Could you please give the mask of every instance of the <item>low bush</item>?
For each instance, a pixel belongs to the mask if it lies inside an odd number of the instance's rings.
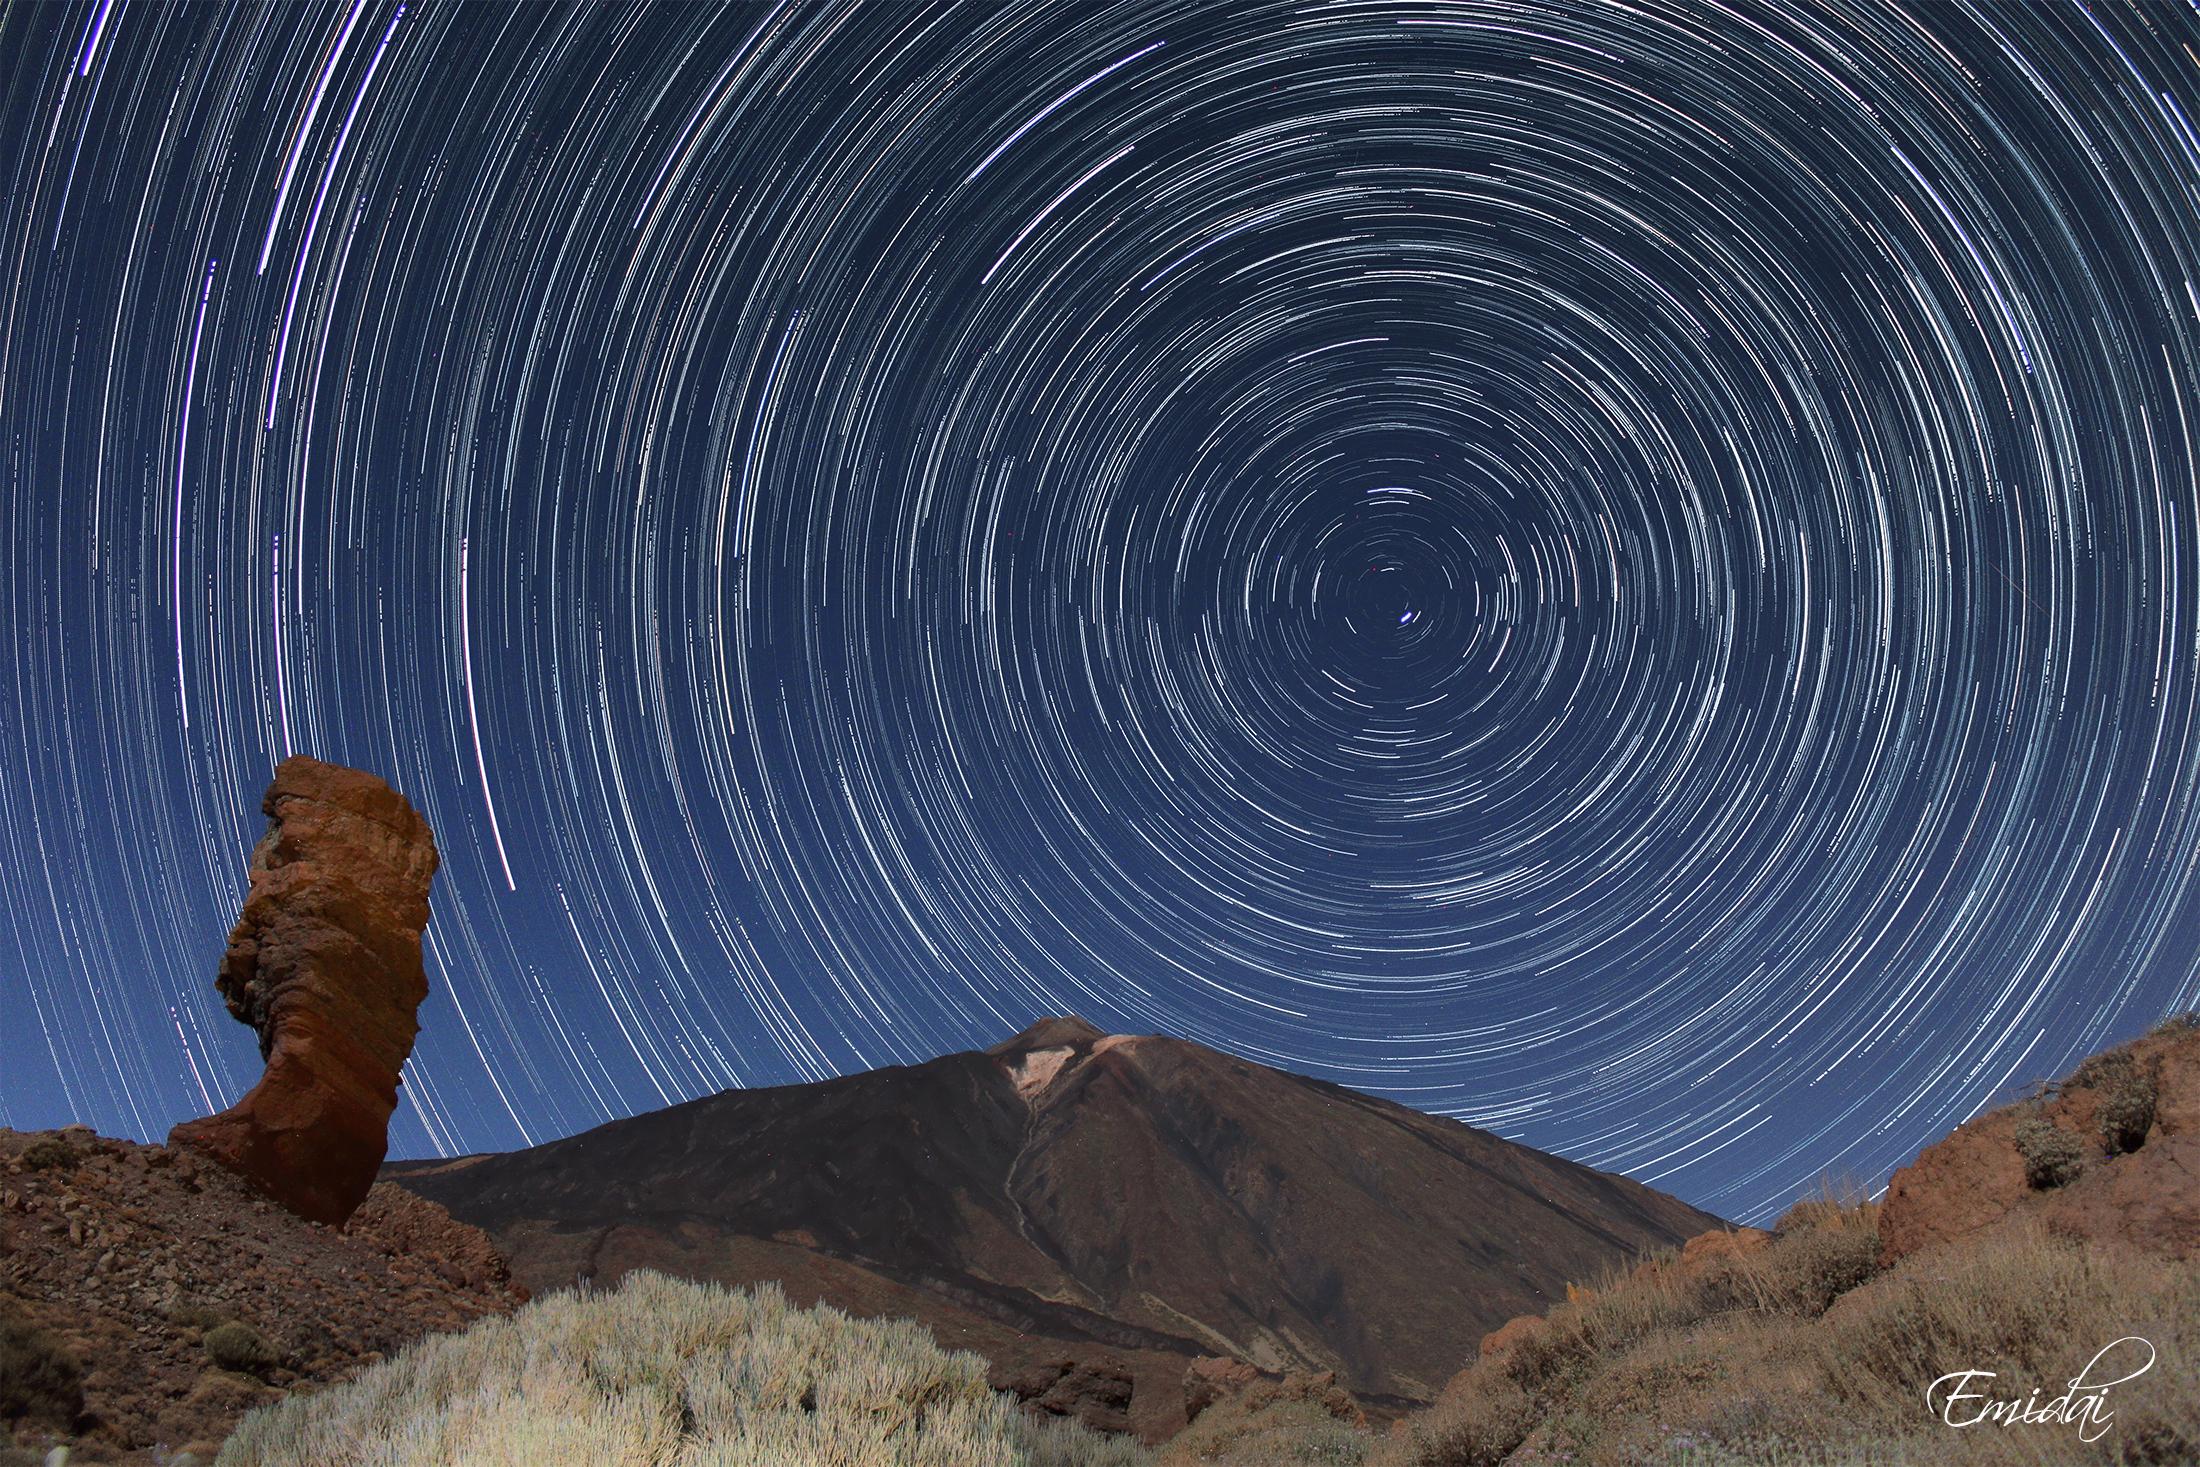
[[[1429,1409],[1406,1419],[1370,1458],[1381,1467],[1497,1467],[1524,1441],[1537,1424],[1538,1414],[1529,1397],[1503,1368],[1483,1361],[1455,1380]]]
[[[1872,1200],[1875,1189],[1853,1174],[1828,1172],[1821,1176],[1813,1189],[1798,1197],[1771,1227],[1774,1233],[1784,1235],[1801,1229],[1825,1226],[1855,1226],[1860,1223],[1876,1226],[1877,1206]]]
[[[1810,1319],[1822,1315],[1834,1300],[1869,1279],[1876,1272],[1879,1247],[1875,1207],[1824,1214],[1815,1225],[1790,1229],[1755,1251],[1720,1260],[1698,1282],[1699,1305],[1704,1315],[1731,1309]]]
[[[1815,1318],[1835,1299],[1874,1274],[1879,1246],[1874,1206],[1813,1207],[1798,1221],[1792,1211],[1783,1231],[1752,1251],[1740,1251],[1693,1266],[1680,1264],[1671,1252],[1663,1253],[1548,1312],[1547,1329],[1520,1342],[1505,1357],[1506,1374],[1527,1395],[1548,1400],[1570,1396],[1578,1374],[1641,1340],[1687,1328],[1707,1318],[1733,1311]]]
[[[1169,1441],[1159,1457],[1157,1467],[1361,1467],[1372,1438],[1311,1399],[1274,1399],[1248,1406],[1242,1397],[1229,1397],[1203,1411],[1187,1429]]]
[[[2188,1363],[2200,1356],[2200,1267],[2013,1229],[1905,1262],[1846,1290],[1814,1316],[1812,1303],[1857,1274],[1877,1232],[1866,1207],[1716,1263],[1702,1275],[1695,1320],[1640,1333],[1613,1349],[1598,1348],[1586,1311],[1602,1308],[1606,1319],[1686,1318],[1685,1293],[1668,1268],[1606,1286],[1593,1300],[1552,1310],[1550,1340],[1532,1336],[1463,1372],[1429,1410],[1409,1419],[1368,1457],[1369,1467],[1830,1467],[2070,1467],[2077,1463],[2200,1464],[2200,1380]],[[2071,1423],[1953,1430],[1927,1401],[1927,1388],[1954,1371],[1992,1372],[1974,1387],[1996,1400],[2053,1399],[2108,1345],[2122,1341],[2099,1371],[2107,1379],[2156,1363],[2109,1392],[2110,1423],[2088,1444]],[[1629,1292],[1665,1302],[1620,1307]]]
[[[230,1320],[206,1329],[202,1346],[210,1361],[220,1368],[254,1376],[263,1375],[281,1363],[280,1353],[256,1330],[240,1321]]]
[[[1651,1255],[1631,1274],[1622,1269],[1592,1289],[1569,1289],[1569,1301],[1552,1309],[1546,1316],[1547,1328],[1522,1340],[1504,1357],[1506,1372],[1517,1386],[1532,1397],[1563,1396],[1570,1391],[1573,1377],[1600,1356],[1621,1349],[1646,1336],[1692,1323],[1717,1306],[1702,1298],[1696,1278],[1678,1272],[1676,1250],[1665,1250]]]
[[[162,1312],[167,1322],[179,1328],[208,1331],[235,1318],[232,1311],[186,1296],[179,1296],[164,1306]]]
[[[67,1431],[83,1410],[82,1369],[73,1356],[53,1337],[12,1312],[0,1308],[0,1423],[9,1426],[40,1426]]]
[[[31,1170],[73,1168],[79,1164],[81,1157],[77,1149],[62,1138],[49,1136],[32,1143],[20,1156],[24,1167]]]
[[[1829,1192],[1791,1210],[1770,1239],[1685,1263],[1669,1250],[1572,1297],[1547,1313],[1544,1327],[1461,1373],[1429,1410],[1408,1419],[1370,1458],[1371,1467],[1494,1467],[1498,1464],[1558,1462],[1638,1464],[1687,1439],[1666,1430],[1671,1419],[1714,1421],[1729,1435],[1763,1440],[1795,1423],[1772,1394],[1753,1395],[1762,1378],[1801,1383],[1811,1367],[1798,1339],[1835,1301],[1875,1276],[1879,1243],[1875,1204],[1843,1204]]]

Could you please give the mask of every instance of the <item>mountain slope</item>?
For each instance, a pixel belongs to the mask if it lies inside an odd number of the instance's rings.
[[[1331,1369],[1358,1395],[1399,1404],[1431,1397],[1478,1335],[1632,1254],[1718,1226],[1714,1218],[1653,1190],[1388,1102],[1168,1038],[1107,1036],[1079,1019],[1048,1019],[993,1049],[805,1085],[727,1092],[512,1154],[389,1166],[384,1173],[496,1237],[520,1281],[537,1290],[646,1267],[730,1283],[777,1278],[800,1303],[822,1299],[858,1313],[912,1315],[995,1362],[995,1377],[1035,1396],[1075,1377],[1074,1396],[1106,1395],[1110,1354],[1137,1379],[1128,1412],[1147,1436],[1180,1426],[1183,1365],[1201,1354],[1232,1355],[1268,1369]]]

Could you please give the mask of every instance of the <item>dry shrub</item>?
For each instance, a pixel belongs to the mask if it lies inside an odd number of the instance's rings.
[[[2024,1160],[2027,1184],[2037,1191],[2063,1186],[2076,1179],[2083,1169],[2083,1152],[2078,1138],[2042,1117],[2034,1116],[2017,1121],[2012,1141]]]
[[[1801,1195],[1772,1226],[1773,1233],[1784,1234],[1803,1228],[1830,1225],[1849,1227],[1864,1225],[1876,1226],[1879,1205],[1873,1199],[1873,1188],[1852,1173],[1828,1171],[1822,1174],[1812,1190]]]
[[[20,1160],[25,1169],[38,1170],[73,1168],[81,1161],[80,1153],[66,1141],[58,1137],[47,1137],[34,1142],[22,1152]]]
[[[1261,1378],[1224,1393],[1201,1411],[1189,1427],[1170,1440],[1158,1461],[1164,1467],[1359,1467],[1371,1443],[1360,1406],[1350,1394],[1336,1384],[1334,1372],[1293,1374],[1281,1380]]]
[[[1621,1268],[1592,1290],[1569,1290],[1570,1301],[1548,1311],[1546,1329],[1523,1339],[1501,1358],[1512,1381],[1532,1398],[1567,1395],[1577,1375],[1601,1356],[1620,1350],[1645,1336],[1690,1324],[1707,1312],[1694,1276],[1680,1271],[1677,1250],[1660,1250],[1630,1272]]]
[[[1780,1236],[1755,1252],[1717,1261],[1693,1304],[1720,1290],[1742,1302],[1597,1352],[1599,1323],[1686,1317],[1689,1297],[1673,1278],[1654,1273],[1552,1314],[1566,1368],[1532,1366],[1524,1373],[1546,1386],[1540,1395],[1520,1388],[1518,1354],[1536,1339],[1464,1371],[1430,1410],[1401,1424],[1368,1467],[1780,1467],[2075,1467],[2079,1463],[2192,1464],[2200,1461],[2200,1380],[2189,1363],[2200,1356],[2200,1266],[2070,1243],[2015,1229],[1910,1258],[1894,1271],[1844,1293],[1819,1317],[1798,1307],[1850,1276],[1875,1236],[1870,1209],[1854,1209]],[[2054,1397],[2105,1345],[2135,1334],[2158,1351],[2154,1369],[2110,1391],[2111,1430],[2088,1446],[2071,1424],[1950,1429],[1926,1402],[1926,1386],[1958,1369],[1996,1372],[1971,1388],[1997,1398]],[[2133,1369],[2144,1353],[2127,1345],[2123,1363],[2104,1361],[2111,1376]]]
[[[1636,1464],[1714,1441],[1772,1443],[1811,1427],[1808,1415],[1791,1409],[1782,1396],[1814,1386],[1815,1359],[1804,1343],[1807,1324],[1877,1271],[1877,1207],[1830,1187],[1790,1211],[1773,1237],[1753,1248],[1682,1262],[1668,1250],[1550,1310],[1546,1328],[1460,1374],[1429,1410],[1405,1422],[1372,1460],[1384,1467],[1491,1467],[1506,1460]]]
[[[1812,1222],[1787,1229],[1757,1251],[1718,1260],[1698,1284],[1706,1314],[1737,1308],[1767,1314],[1816,1319],[1839,1297],[1876,1274],[1879,1248],[1875,1206],[1817,1211]]]
[[[1859,1424],[1945,1443],[1953,1450],[1978,1450],[1972,1437],[2032,1437],[2047,1459],[2183,1463],[2200,1461],[2200,1380],[2189,1364],[2200,1350],[2200,1265],[2151,1258],[2118,1248],[2085,1247],[2030,1229],[2008,1229],[1939,1255],[1923,1254],[1828,1315],[1816,1341],[1825,1391]],[[2115,1427],[2089,1456],[2070,1425],[1947,1430],[1924,1404],[1927,1386],[1955,1370],[1992,1371],[1996,1377],[1970,1387],[2004,1399],[2039,1389],[2042,1402],[2058,1394],[2105,1345],[2136,1334],[2159,1352],[2154,1370],[2109,1392]]]
[[[1682,1330],[1709,1318],[1736,1311],[1812,1318],[1875,1272],[1877,1255],[1876,1206],[1813,1205],[1799,1220],[1792,1209],[1783,1231],[1756,1249],[1682,1265],[1672,1253],[1657,1254],[1631,1272],[1618,1275],[1578,1301],[1556,1307],[1547,1315],[1549,1329],[1521,1341],[1505,1358],[1511,1379],[1532,1397],[1554,1399],[1570,1395],[1581,1374],[1638,1342]]]
[[[1544,1421],[1531,1439],[1529,1456],[1616,1467],[1631,1467],[1709,1442],[1764,1448],[1812,1430],[1816,1424],[1798,1396],[1812,1385],[1810,1353],[1801,1341],[1808,1327],[1793,1319],[1739,1312],[1713,1318],[1687,1329],[1652,1336],[1599,1366],[1565,1405]]]
[[[1915,1255],[1878,1275],[1877,1208],[1829,1185],[1782,1216],[1769,1241],[1701,1255],[1683,1265],[1667,1254],[1591,1290],[1572,1289],[1543,1327],[1461,1373],[1429,1410],[1402,1423],[1368,1462],[1376,1467],[1788,1467],[2073,1467],[2085,1463],[2200,1465],[2200,1261],[2178,1262],[2011,1226]],[[1968,1386],[1981,1400],[2044,1405],[2063,1395],[2106,1347],[2135,1337],[2153,1348],[2154,1367],[2108,1390],[2109,1429],[2089,1444],[2072,1421],[1951,1428],[1927,1396],[1927,1387],[1957,1371],[1991,1372]],[[2095,1058],[2061,1087],[2094,1089],[2099,1140],[2111,1152],[2138,1148],[2155,1122],[2154,1071],[2125,1051]],[[2035,1106],[2014,1135],[2033,1187],[2061,1186],[2098,1155],[2090,1136],[2052,1125]],[[2127,1342],[2095,1372],[2113,1379],[2144,1363],[2147,1347]]]
[[[2129,1051],[2122,1049],[2109,1049],[2086,1056],[2064,1079],[2046,1086],[2048,1093],[2055,1094],[2074,1089],[2104,1089],[2113,1074],[2133,1068],[2133,1061]]]
[[[1143,1467],[1148,1456],[1134,1441],[1096,1436],[1067,1421],[1038,1422],[985,1384],[985,1363],[973,1354],[942,1351],[927,1330],[907,1320],[857,1320],[827,1308],[795,1310],[774,1284],[743,1293],[638,1271],[613,1293],[561,1292],[540,1297],[509,1318],[484,1319],[462,1334],[431,1336],[343,1385],[254,1412],[242,1421],[218,1459],[223,1467],[554,1467],[1011,1467]]]
[[[2154,1066],[2141,1066],[2128,1050],[2115,1050],[2091,1058],[2071,1077],[2070,1085],[2088,1085],[2100,1092],[2096,1113],[2096,1125],[2105,1147],[2114,1155],[2138,1150],[2154,1123],[2158,1098],[2158,1078]]]
[[[1537,1413],[1530,1399],[1499,1362],[1481,1362],[1453,1380],[1429,1409],[1401,1421],[1369,1457],[1370,1467],[1497,1467],[1527,1436],[1537,1422]]]
[[[179,1328],[209,1331],[233,1319],[233,1312],[215,1304],[179,1294],[163,1307],[162,1313],[167,1322]]]
[[[231,1319],[207,1329],[201,1344],[209,1360],[218,1367],[248,1375],[263,1376],[282,1362],[279,1353],[255,1328]]]

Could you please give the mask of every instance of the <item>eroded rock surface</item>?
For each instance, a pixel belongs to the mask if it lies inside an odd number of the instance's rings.
[[[417,1009],[428,990],[420,950],[437,854],[429,827],[405,798],[372,774],[303,757],[284,759],[261,802],[271,824],[250,858],[250,891],[219,968],[218,986],[232,1015],[256,1029],[267,1068],[258,1084],[228,1110],[175,1127],[169,1145],[200,1152],[243,1176],[304,1219],[340,1226],[365,1199],[387,1150],[387,1123],[396,1103],[400,1072],[418,1032]]]

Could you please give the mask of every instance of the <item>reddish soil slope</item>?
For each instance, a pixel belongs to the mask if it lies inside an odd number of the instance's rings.
[[[2174,1021],[2139,1039],[2090,1058],[2069,1076],[2035,1096],[1981,1115],[1927,1148],[1891,1178],[1879,1223],[1886,1261],[2033,1218],[2055,1234],[2101,1243],[2114,1242],[2173,1259],[2200,1259],[2200,1025]]]

